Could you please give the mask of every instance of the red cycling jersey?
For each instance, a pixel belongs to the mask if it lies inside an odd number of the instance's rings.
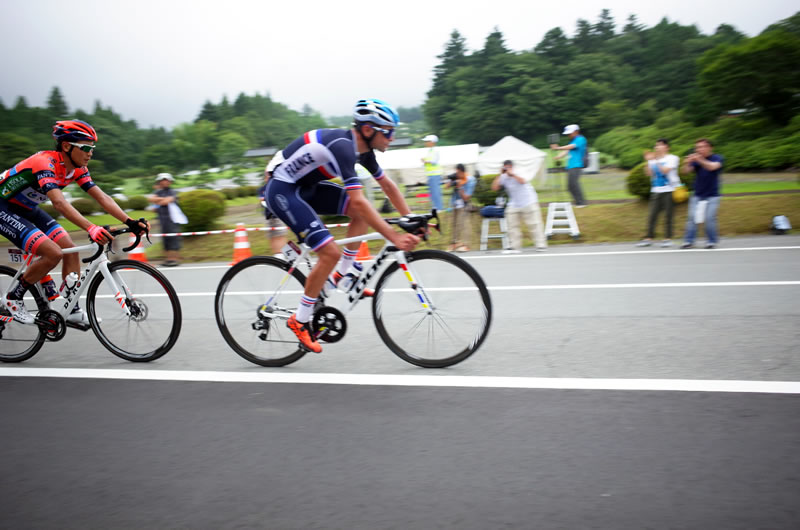
[[[86,167],[77,168],[68,174],[64,165],[64,154],[56,151],[41,151],[22,161],[0,175],[0,199],[30,209],[36,208],[40,204],[48,199],[46,195],[51,189],[62,189],[74,181],[86,192],[95,185]]]

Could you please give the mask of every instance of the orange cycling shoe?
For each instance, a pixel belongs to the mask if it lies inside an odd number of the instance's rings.
[[[297,321],[295,313],[287,321],[287,327],[296,335],[299,340],[301,347],[309,351],[316,353],[321,353],[322,349],[321,345],[313,338],[310,332],[310,328],[308,323],[302,323]]]

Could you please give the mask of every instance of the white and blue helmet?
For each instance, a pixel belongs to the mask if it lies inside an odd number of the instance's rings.
[[[381,99],[362,99],[357,102],[354,108],[353,117],[356,123],[369,122],[378,125],[396,127],[399,123],[399,116],[392,106],[382,100]]]

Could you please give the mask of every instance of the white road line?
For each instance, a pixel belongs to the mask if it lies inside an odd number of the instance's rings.
[[[666,249],[662,250],[656,249],[642,250],[584,252],[568,252],[560,253],[554,250],[559,247],[552,247],[548,253],[532,252],[527,254],[507,255],[496,254],[488,255],[460,255],[466,260],[486,259],[544,258],[577,257],[613,255],[626,255],[675,253],[688,254],[696,252],[707,253],[753,251],[796,250],[800,250],[800,246],[771,246],[767,247],[752,247],[718,248],[712,250],[700,249],[685,250],[679,249]],[[230,269],[229,265],[193,265],[170,268],[157,267],[163,272],[176,272],[215,269]],[[52,275],[61,273],[50,273]]]
[[[498,254],[492,255],[461,255],[466,259],[526,258],[548,258],[571,257],[601,256],[620,255],[633,255],[646,254],[650,255],[670,253],[678,253],[686,255],[694,253],[701,253],[705,254],[723,252],[755,251],[774,250],[800,250],[800,246],[782,246],[778,247],[752,247],[730,248],[718,248],[709,250],[698,248],[688,250],[684,249],[662,249],[615,251],[585,252],[568,252],[563,253],[551,252],[532,252],[523,254],[507,255]]]
[[[784,286],[800,286],[800,281],[746,281],[742,282],[686,282],[664,283],[629,283],[607,284],[570,284],[536,285],[492,286],[488,286],[489,291],[558,290],[589,289],[618,289],[641,288],[696,288],[719,287],[761,287]],[[436,287],[425,289],[432,292],[463,291],[471,291],[477,289],[474,287]],[[179,298],[188,297],[204,297],[215,296],[215,292],[179,292]],[[244,291],[228,292],[225,296],[264,295],[268,292],[263,291]],[[166,293],[137,294],[142,298],[149,297],[166,297]],[[388,289],[387,292],[401,292],[405,289]],[[300,291],[283,291],[287,294],[300,294]],[[114,298],[110,295],[98,295],[98,298]]]
[[[78,369],[62,368],[10,368],[0,367],[0,377],[31,377],[109,379],[164,381],[312,384],[393,386],[539,389],[574,390],[622,390],[645,391],[712,392],[788,394],[800,394],[800,382],[792,381],[685,380],[560,378],[507,377],[477,376],[437,376],[415,375],[312,373],[238,372],[141,370]]]

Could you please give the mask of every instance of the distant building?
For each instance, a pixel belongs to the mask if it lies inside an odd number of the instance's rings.
[[[245,158],[251,158],[270,157],[274,155],[280,150],[274,147],[263,147],[261,148],[251,149],[246,151],[243,156]]]

